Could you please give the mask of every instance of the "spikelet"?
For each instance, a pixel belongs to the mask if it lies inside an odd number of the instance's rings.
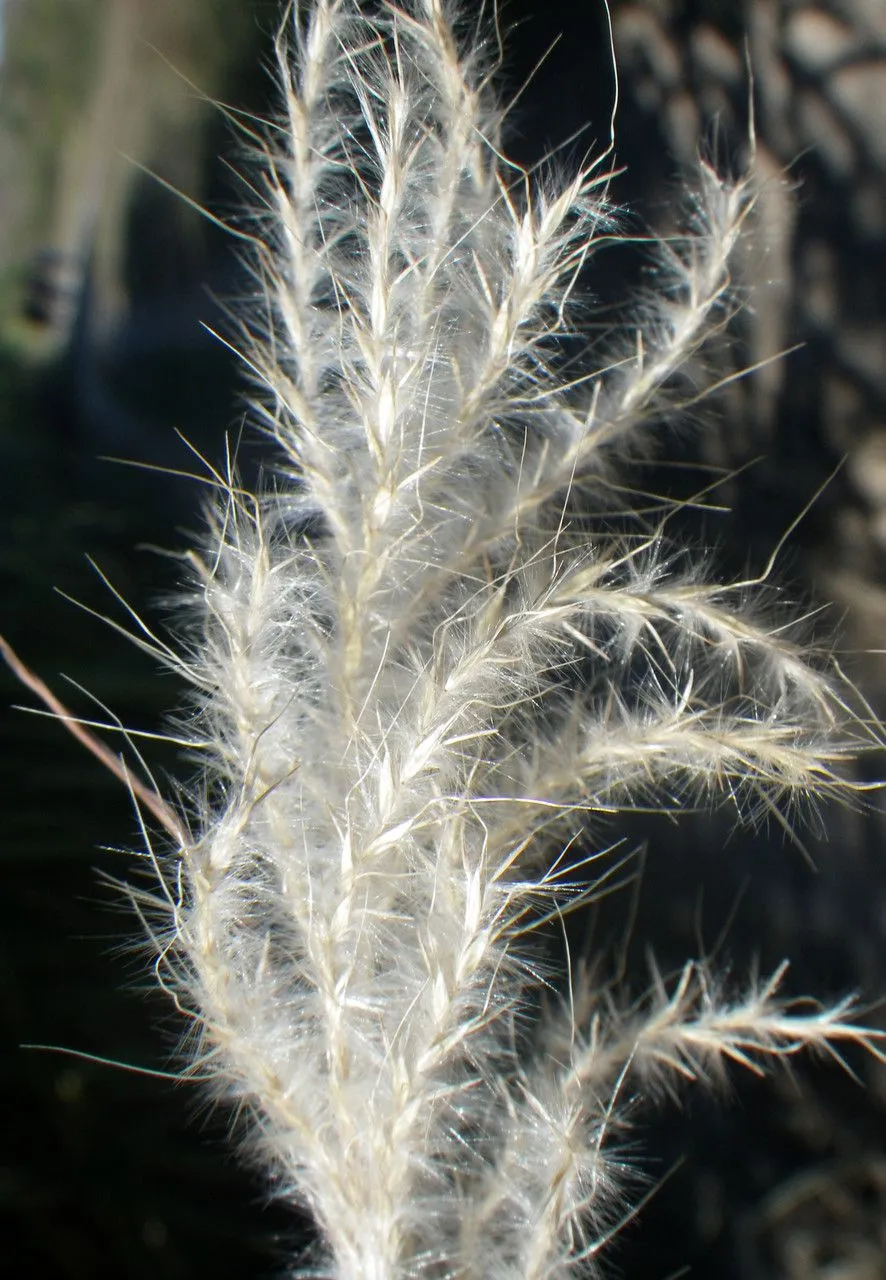
[[[824,1009],[784,1004],[777,975],[728,997],[700,963],[626,1010],[601,991],[574,992],[564,1014],[542,1015],[531,927],[571,898],[594,896],[614,874],[612,857],[571,852],[587,814],[727,799],[741,818],[843,790],[842,761],[869,738],[835,672],[754,604],[763,584],[712,585],[640,517],[613,516],[613,480],[634,448],[644,447],[700,346],[731,317],[729,261],[750,208],[751,186],[703,166],[684,238],[660,248],[659,272],[622,345],[595,355],[579,376],[564,368],[563,343],[574,331],[572,294],[601,244],[616,233],[605,155],[566,175],[529,176],[501,157],[502,110],[489,86],[496,44],[445,0],[359,8],[352,0],[314,0],[289,18],[278,41],[283,110],[268,133],[255,215],[257,303],[242,319],[241,350],[254,375],[256,422],[275,443],[277,473],[262,493],[244,493],[232,475],[195,565],[190,631],[178,665],[195,685],[195,718],[207,749],[194,829],[168,873],[167,918],[157,928],[159,974],[191,1017],[191,1062],[216,1076],[219,1095],[251,1115],[255,1143],[279,1192],[311,1210],[323,1241],[310,1273],[345,1280],[536,1280],[590,1273],[626,1208],[617,1137],[626,1080],[643,1090],[813,1048],[874,1039],[853,1025],[847,1003]]]

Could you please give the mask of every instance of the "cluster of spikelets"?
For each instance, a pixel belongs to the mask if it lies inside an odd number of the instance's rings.
[[[660,246],[655,288],[616,347],[578,375],[562,353],[574,336],[571,293],[598,247],[614,234],[604,160],[536,180],[501,157],[502,112],[488,85],[498,46],[442,0],[359,8],[353,0],[315,0],[288,19],[279,47],[285,109],[263,142],[254,264],[260,301],[243,321],[240,349],[254,374],[258,423],[278,445],[277,477],[261,494],[228,483],[195,568],[192,632],[176,663],[199,692],[187,736],[200,739],[207,766],[175,867],[165,870],[167,919],[156,926],[159,976],[192,1019],[191,1062],[247,1115],[276,1189],[315,1216],[323,1244],[292,1272],[354,1280],[536,1280],[590,1273],[626,1211],[623,1158],[613,1135],[625,1099],[673,1079],[706,1080],[730,1060],[757,1070],[766,1059],[872,1038],[851,1024],[848,1008],[783,1003],[777,975],[728,998],[700,962],[626,1010],[592,987],[543,1004],[544,966],[532,947],[532,927],[604,888],[618,859],[575,852],[587,814],[729,799],[742,817],[841,790],[840,763],[867,735],[838,676],[753,607],[762,584],[712,585],[668,551],[661,522],[627,514],[618,462],[644,442],[705,339],[729,318],[729,261],[750,207],[749,186],[703,167],[685,238]]]

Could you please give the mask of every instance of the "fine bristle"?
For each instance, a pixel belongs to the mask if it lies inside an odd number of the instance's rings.
[[[744,822],[852,791],[844,761],[876,735],[852,712],[852,689],[778,609],[767,582],[715,585],[684,550],[670,546],[666,499],[657,520],[625,512],[624,468],[665,414],[699,393],[696,355],[736,309],[729,264],[754,199],[751,176],[730,179],[701,164],[685,234],[659,246],[654,284],[609,344],[580,369],[562,354],[580,328],[575,300],[598,247],[619,233],[606,155],[570,173],[527,174],[502,156],[503,108],[489,82],[499,54],[496,32],[476,32],[450,0],[405,0],[402,5],[313,0],[290,13],[277,42],[282,109],[264,133],[252,230],[255,298],[237,344],[252,374],[253,423],[272,440],[274,479],[252,494],[227,477],[194,568],[183,647],[162,652],[194,685],[186,736],[199,741],[205,770],[191,790],[189,824],[166,822],[182,843],[152,924],[158,974],[190,1017],[190,1061],[245,1116],[276,1188],[311,1211],[323,1240],[322,1274],[341,1280],[537,1280],[591,1274],[636,1191],[619,1149],[625,1087],[654,1094],[815,1047],[835,1054],[851,1040],[874,1049],[874,1035],[853,1025],[848,1003],[826,1009],[782,1001],[779,972],[737,994],[722,991],[705,964],[694,963],[632,1005],[577,984],[559,1014],[540,1013],[544,963],[533,952],[532,926],[562,906],[608,890],[619,855],[592,857],[575,841],[591,813],[728,802]]]

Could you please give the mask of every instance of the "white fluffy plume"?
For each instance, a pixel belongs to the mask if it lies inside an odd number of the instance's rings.
[[[614,346],[578,371],[561,354],[576,325],[571,298],[600,244],[618,231],[607,200],[606,158],[538,180],[502,158],[500,107],[488,82],[498,48],[493,33],[475,29],[448,0],[358,6],[354,0],[312,0],[289,17],[278,44],[283,110],[266,135],[253,263],[260,301],[242,319],[241,349],[254,374],[257,424],[276,442],[278,469],[264,492],[245,493],[230,476],[195,567],[190,631],[180,655],[164,652],[196,688],[194,720],[207,762],[190,834],[164,874],[166,918],[155,926],[159,974],[190,1017],[192,1063],[216,1076],[220,1094],[246,1112],[275,1187],[313,1213],[323,1242],[305,1273],[343,1280],[543,1280],[590,1273],[625,1208],[618,1148],[609,1141],[626,1081],[645,1091],[673,1079],[706,1080],[729,1062],[754,1067],[804,1048],[873,1041],[852,1024],[849,1007],[789,1006],[778,995],[780,975],[724,995],[701,963],[624,1010],[603,991],[571,992],[563,1013],[543,1014],[531,927],[580,895],[594,895],[614,873],[612,856],[574,853],[586,814],[727,798],[743,818],[842,790],[841,760],[870,738],[837,674],[756,604],[762,584],[713,585],[665,544],[664,527],[625,513],[620,476],[704,341],[730,318],[730,258],[750,208],[750,185],[702,167],[684,238],[661,247],[654,288]]]

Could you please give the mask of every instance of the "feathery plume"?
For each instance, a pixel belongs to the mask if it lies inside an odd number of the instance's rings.
[[[587,814],[728,800],[743,820],[847,790],[842,764],[874,736],[853,714],[840,674],[756,605],[764,583],[714,585],[667,546],[666,529],[613,510],[619,462],[646,443],[699,347],[731,317],[730,260],[753,198],[749,179],[730,180],[703,164],[684,238],[659,247],[659,272],[622,345],[575,374],[562,357],[580,277],[616,227],[605,154],[571,173],[527,174],[503,158],[501,107],[489,85],[498,45],[447,0],[414,0],[362,9],[352,0],[314,0],[293,12],[277,40],[283,109],[265,139],[253,263],[259,300],[242,320],[241,350],[253,373],[255,417],[279,456],[274,484],[249,494],[229,475],[194,567],[189,633],[181,654],[163,653],[192,683],[205,763],[190,834],[167,869],[155,931],[158,974],[189,1018],[191,1063],[216,1077],[218,1094],[252,1116],[252,1132],[280,1194],[310,1209],[324,1242],[308,1273],[344,1280],[538,1280],[589,1273],[625,1211],[626,1173],[618,1142],[626,1081],[642,1091],[711,1079],[731,1063],[755,1069],[804,1049],[876,1042],[851,1022],[851,1008],[787,1004],[778,994],[783,970],[730,998],[700,962],[626,1009],[603,990],[572,991],[562,1013],[543,1014],[539,994],[546,972],[530,941],[535,924],[608,886],[616,859],[574,852]]]

